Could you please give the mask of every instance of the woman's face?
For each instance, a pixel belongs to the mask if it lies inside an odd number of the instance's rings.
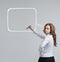
[[[50,34],[50,26],[48,24],[45,28],[45,32],[46,34]]]

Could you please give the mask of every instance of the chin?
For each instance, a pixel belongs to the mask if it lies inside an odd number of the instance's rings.
[[[47,35],[49,33],[44,33]]]

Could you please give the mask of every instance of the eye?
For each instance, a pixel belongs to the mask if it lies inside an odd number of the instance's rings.
[[[47,29],[49,29],[48,27]]]
[[[48,29],[50,28],[46,28],[44,29]]]

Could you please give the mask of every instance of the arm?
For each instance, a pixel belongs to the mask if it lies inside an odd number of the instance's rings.
[[[49,37],[46,37],[42,43],[41,46],[41,48],[43,48],[49,43],[50,39]]]
[[[33,31],[33,33],[40,37],[41,38],[43,39],[47,36],[45,34],[41,33],[40,34],[33,29],[31,25],[30,25],[25,29],[29,29],[28,28]]]
[[[40,50],[38,51],[46,53],[46,51],[44,51],[45,47],[49,42],[50,39],[46,37],[44,41],[42,42],[40,46]]]
[[[40,38],[45,39],[46,35],[43,33],[38,33],[38,32],[34,30],[33,33],[40,37]]]

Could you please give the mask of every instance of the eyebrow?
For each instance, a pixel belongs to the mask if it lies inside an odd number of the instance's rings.
[[[46,28],[44,29],[48,29],[50,28]]]

